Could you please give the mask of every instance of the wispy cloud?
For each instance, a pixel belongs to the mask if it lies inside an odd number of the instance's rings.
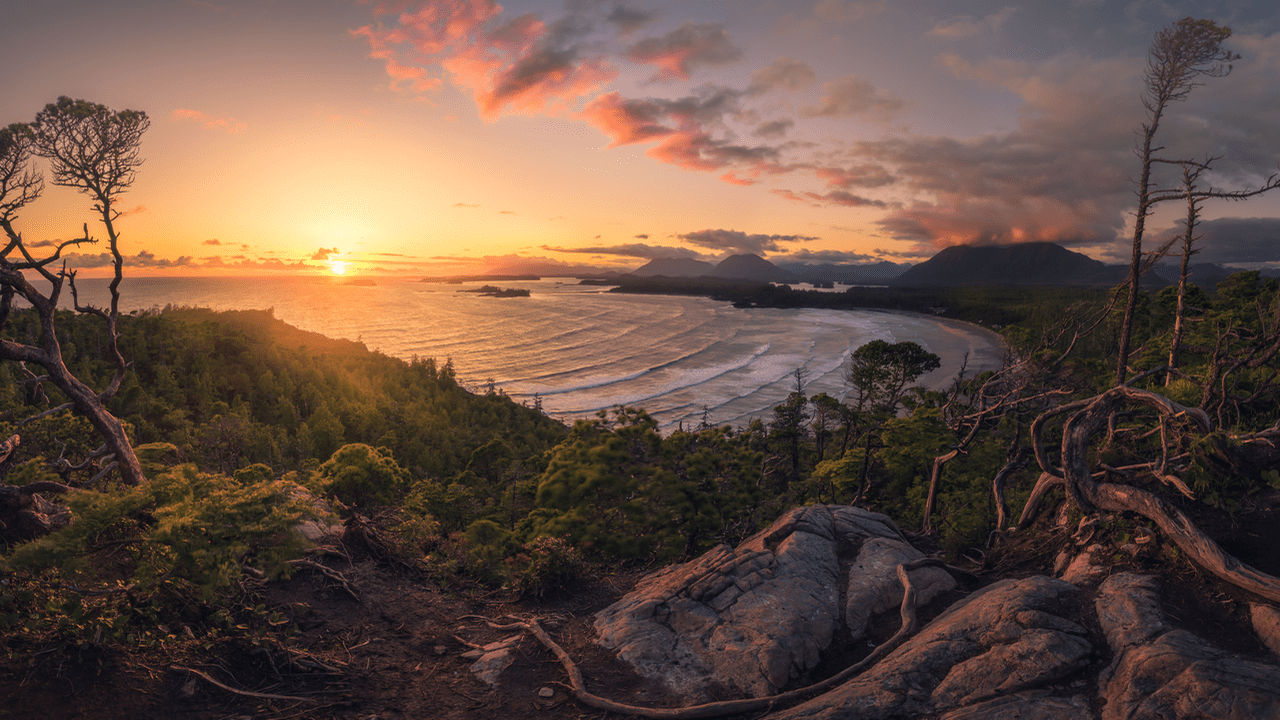
[[[630,7],[624,4],[616,4],[606,17],[606,21],[615,26],[621,34],[628,35],[651,23],[657,16],[656,12],[642,10]]]
[[[723,65],[738,60],[743,53],[732,42],[724,26],[719,23],[700,23],[686,22],[678,28],[660,37],[647,38],[636,43],[629,48],[627,56],[632,62],[654,65],[659,69],[652,79],[657,82],[667,82],[677,80],[689,80],[694,69],[701,66]]]
[[[741,231],[720,229],[707,229],[679,235],[679,238],[698,246],[720,251],[757,254],[782,251],[784,244],[805,242],[819,239],[813,236],[768,234],[749,234]]]
[[[706,255],[685,247],[651,245],[643,243],[624,244],[603,246],[571,247],[562,247],[542,246],[543,250],[550,252],[602,255],[607,255],[648,260],[663,258],[687,258],[705,260],[714,259],[715,255]],[[636,236],[646,238],[649,236]]]
[[[244,132],[248,128],[247,124],[230,117],[220,117],[208,114],[196,110],[180,108],[173,111],[171,116],[174,121],[181,122],[191,122],[211,130],[221,130],[231,134],[238,134]]]
[[[565,111],[574,100],[591,95],[618,75],[604,56],[594,53],[579,40],[593,28],[590,19],[572,14],[549,25],[532,13],[502,21],[502,7],[489,0],[442,0],[377,7],[376,16],[396,15],[394,26],[368,25],[352,32],[370,42],[370,57],[383,60],[396,88],[418,93],[439,89],[442,79],[419,64],[408,64],[407,58],[425,59],[438,63],[455,84],[472,93],[483,117],[491,121],[505,112],[528,114]]]
[[[870,81],[856,75],[848,75],[836,80],[825,83],[823,87],[824,93],[817,105],[804,108],[801,114],[806,117],[856,117],[883,122],[891,120],[905,109],[908,103],[901,98],[876,88]]]
[[[774,90],[799,91],[809,88],[816,80],[816,74],[808,64],[790,57],[784,57],[763,68],[756,70],[751,77],[748,94],[760,94]]]
[[[966,15],[958,16],[939,22],[929,31],[929,35],[951,38],[961,38],[974,36],[987,31],[995,32],[1000,30],[1005,23],[1015,14],[1016,8],[1006,7],[999,11],[981,18]]]

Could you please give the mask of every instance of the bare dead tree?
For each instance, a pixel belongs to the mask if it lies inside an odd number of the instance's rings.
[[[1165,384],[1169,385],[1173,382],[1178,365],[1186,311],[1186,295],[1190,269],[1190,258],[1199,251],[1193,245],[1201,237],[1195,234],[1200,215],[1200,204],[1202,199],[1193,194],[1200,175],[1208,166],[1208,161],[1203,164],[1183,163],[1182,168],[1183,181],[1187,200],[1187,214],[1184,220],[1184,231],[1181,237],[1182,247],[1175,311],[1175,316],[1168,358],[1169,371],[1166,375]]]
[[[62,391],[70,401],[58,409],[73,409],[85,416],[102,436],[110,461],[126,484],[138,484],[146,479],[121,422],[104,405],[119,390],[128,366],[118,345],[119,290],[123,265],[116,222],[121,214],[114,206],[118,197],[130,188],[141,163],[140,140],[150,124],[146,113],[130,110],[116,112],[102,105],[63,97],[41,109],[33,123],[11,125],[0,132],[0,225],[7,241],[0,253],[0,333],[6,329],[16,295],[29,303],[39,322],[39,338],[34,344],[0,336],[0,359],[41,367],[46,374],[33,379],[48,382]],[[111,298],[106,308],[80,302],[75,282],[76,271],[56,266],[66,247],[97,243],[85,223],[82,237],[60,242],[49,256],[37,258],[14,225],[20,209],[39,197],[44,183],[32,162],[36,155],[48,160],[54,184],[74,188],[89,196],[106,232],[114,273],[109,289]],[[64,362],[55,318],[64,287],[70,288],[75,311],[102,319],[106,327],[106,349],[116,369],[106,388],[97,392],[69,371]],[[48,290],[40,291],[31,280],[47,282]]]
[[[1128,293],[1120,332],[1115,385],[1122,385],[1126,377],[1140,277],[1151,264],[1144,261],[1143,242],[1146,220],[1156,204],[1174,199],[1222,197],[1242,199],[1280,187],[1280,179],[1273,174],[1261,187],[1241,192],[1225,192],[1213,189],[1192,192],[1181,189],[1160,190],[1152,178],[1153,169],[1160,164],[1183,165],[1186,161],[1156,157],[1164,148],[1155,144],[1155,138],[1164,115],[1170,104],[1184,99],[1207,78],[1223,77],[1231,71],[1233,62],[1242,57],[1222,47],[1232,31],[1209,20],[1186,17],[1157,33],[1150,48],[1144,76],[1145,90],[1141,100],[1148,116],[1142,127],[1140,146],[1134,150],[1142,162],[1137,188],[1137,201],[1129,278],[1126,282]]]

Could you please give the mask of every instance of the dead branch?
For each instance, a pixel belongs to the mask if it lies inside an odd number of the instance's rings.
[[[1024,506],[1016,527],[1025,527],[1035,519],[1044,496],[1054,487],[1064,483],[1063,478],[1043,471]]]
[[[349,594],[358,601],[360,601],[360,597],[347,579],[343,574],[324,565],[307,559],[294,559],[287,562],[290,567],[300,567],[314,570],[324,575],[338,584]]]
[[[20,435],[14,434],[0,444],[0,463],[5,462],[21,443]]]
[[[1021,425],[1017,425],[1006,456],[1006,464],[997,472],[992,482],[992,491],[996,508],[996,527],[998,531],[1003,530],[1007,519],[1007,508],[1004,496],[1004,484],[1009,475],[1013,473],[1022,463],[1022,456],[1025,449],[1021,443]]]
[[[315,699],[300,697],[279,695],[236,689],[220,682],[204,672],[195,669],[174,665],[172,669],[195,675],[220,688],[234,694],[262,699],[314,703]]]

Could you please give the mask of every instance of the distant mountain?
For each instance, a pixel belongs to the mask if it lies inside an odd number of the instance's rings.
[[[900,264],[884,260],[875,263],[857,264],[841,264],[829,263],[819,264],[793,263],[778,263],[779,267],[793,273],[802,281],[811,283],[828,282],[850,285],[883,285],[891,282],[912,266],[908,263]]]
[[[669,277],[697,277],[709,274],[715,268],[714,264],[689,258],[656,258],[630,273],[632,275],[642,277],[662,276]]]
[[[974,285],[1114,285],[1123,281],[1128,271],[1126,267],[1108,265],[1053,243],[1034,242],[999,246],[954,246],[943,249],[930,259],[907,270],[894,281],[894,285],[915,287]]]
[[[1189,266],[1189,280],[1204,290],[1211,290],[1238,270],[1223,267],[1218,264],[1194,264]],[[1177,284],[1180,273],[1180,265],[1176,263],[1160,263],[1152,268],[1151,273],[1167,284]]]
[[[710,272],[704,274],[709,277],[786,283],[799,282],[801,278],[754,254],[741,254],[728,257],[715,266]]]

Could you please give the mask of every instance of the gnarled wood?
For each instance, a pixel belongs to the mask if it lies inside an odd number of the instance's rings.
[[[1039,507],[1045,495],[1054,487],[1064,483],[1063,478],[1047,472],[1042,472],[1035,485],[1030,496],[1024,505],[1022,512],[1016,525],[1018,527],[1024,527],[1034,520],[1039,511]]]
[[[1192,561],[1226,581],[1275,602],[1280,602],[1280,579],[1252,568],[1225,552],[1178,509],[1155,495],[1131,486],[1095,483],[1091,476],[1088,461],[1089,442],[1093,436],[1112,416],[1121,402],[1136,403],[1153,409],[1166,417],[1185,417],[1192,420],[1203,430],[1209,430],[1209,418],[1202,410],[1184,407],[1156,393],[1120,386],[1095,397],[1086,408],[1073,415],[1064,426],[1062,442],[1063,473],[1068,495],[1082,511],[1132,512],[1152,520]]]

